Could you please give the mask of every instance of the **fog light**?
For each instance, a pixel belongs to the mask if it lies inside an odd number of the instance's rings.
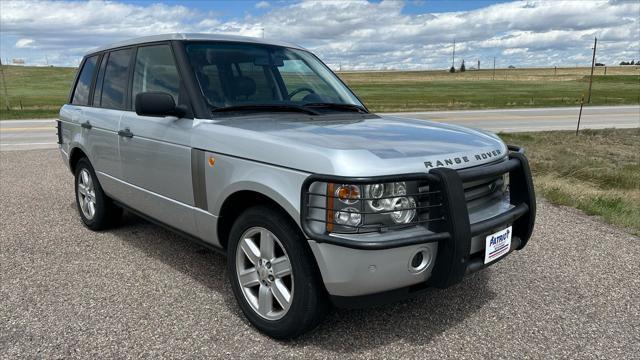
[[[415,273],[419,273],[423,271],[429,267],[432,261],[432,251],[428,248],[420,248],[410,257],[408,267],[410,272]]]

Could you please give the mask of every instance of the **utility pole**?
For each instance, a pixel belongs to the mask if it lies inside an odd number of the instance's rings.
[[[495,73],[496,69],[495,56],[493,58],[493,73],[492,80],[495,80]]]
[[[480,70],[480,61],[478,58],[477,63],[477,70]]]
[[[455,38],[453,43],[452,60],[452,64],[450,69],[449,70],[450,73],[455,73]]]
[[[594,37],[594,42],[592,59],[591,72],[589,84],[588,96],[587,103],[590,104],[591,102],[591,93],[593,76],[595,64],[595,60],[597,41],[597,37]]]
[[[452,61],[452,67],[456,68],[455,67],[455,47],[456,43],[455,38],[453,44]]]

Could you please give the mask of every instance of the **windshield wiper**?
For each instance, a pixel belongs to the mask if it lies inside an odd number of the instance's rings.
[[[316,103],[308,103],[304,104],[305,107],[316,108],[328,108],[333,109],[344,110],[355,111],[361,113],[369,113],[364,107],[357,105],[353,104],[339,103],[326,103],[318,102]]]
[[[300,106],[289,104],[248,104],[246,105],[238,105],[222,107],[213,108],[211,112],[223,112],[246,111],[273,111],[296,112],[300,112],[312,115],[318,115],[320,112]]]

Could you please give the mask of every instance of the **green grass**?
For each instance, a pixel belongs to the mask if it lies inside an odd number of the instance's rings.
[[[373,111],[408,111],[498,108],[567,106],[579,104],[581,95],[587,93],[589,68],[563,68],[559,69],[498,69],[494,75],[493,70],[472,71],[452,74],[442,71],[350,72],[338,73],[341,77]],[[40,117],[55,117],[61,105],[65,102],[76,71],[76,68],[2,66],[6,80],[10,110],[6,111],[4,89],[0,86],[0,119],[10,119]],[[597,68],[593,82],[592,105],[605,105],[640,104],[640,66],[608,67],[606,76],[603,68]]]
[[[579,105],[581,96],[587,94],[589,78],[587,69],[560,69],[559,75],[553,75],[553,69],[530,69],[498,70],[493,80],[493,72],[488,70],[451,74],[444,72],[395,72],[365,73],[356,72],[340,74],[343,79],[373,111],[383,112],[404,111],[503,108],[543,107]],[[640,70],[635,67],[610,70],[605,76],[599,68],[594,78],[592,89],[592,105],[611,105],[640,104]]]
[[[524,146],[532,168],[537,192],[553,203],[575,207],[588,214],[600,216],[605,221],[628,229],[636,235],[640,235],[640,129],[608,129],[606,130],[583,130],[577,137],[573,131],[559,131],[535,133],[501,134],[502,138],[507,142]]]
[[[0,119],[38,118],[49,117],[57,117],[58,110],[67,100],[70,88],[76,72],[76,68],[48,67],[28,67],[3,65],[2,69],[4,73],[10,106],[10,110],[6,111],[4,87],[0,86]]]

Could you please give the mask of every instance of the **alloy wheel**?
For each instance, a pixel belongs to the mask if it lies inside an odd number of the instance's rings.
[[[272,232],[264,228],[258,227],[252,227],[245,232],[238,243],[236,251],[236,272],[240,287],[246,300],[257,314],[268,320],[277,320],[283,317],[289,309],[292,301],[294,292],[293,283],[293,276],[290,259],[282,244]]]
[[[95,191],[93,182],[92,177],[88,170],[85,168],[80,171],[79,178],[77,182],[78,192],[78,200],[80,208],[83,214],[88,220],[92,220],[95,215],[96,209],[96,202]]]

